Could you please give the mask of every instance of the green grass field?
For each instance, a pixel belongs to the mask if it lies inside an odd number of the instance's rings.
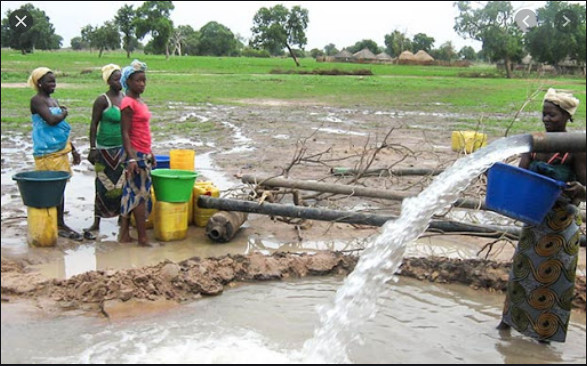
[[[248,99],[272,99],[326,104],[335,106],[449,113],[456,113],[467,116],[455,122],[464,129],[474,129],[481,123],[497,134],[504,133],[504,122],[508,126],[515,114],[534,91],[551,87],[571,90],[581,101],[572,129],[585,129],[585,77],[558,77],[542,78],[535,76],[505,80],[492,65],[473,66],[469,68],[395,65],[375,65],[340,63],[318,63],[312,59],[301,59],[302,70],[327,69],[353,70],[368,69],[374,76],[335,76],[270,74],[272,70],[296,70],[292,59],[270,58],[171,57],[168,61],[162,56],[137,54],[131,56],[146,62],[148,66],[148,85],[145,97],[154,115],[166,109],[170,102],[192,105],[202,103],[225,104],[243,104]],[[2,130],[28,128],[30,119],[28,107],[33,90],[15,83],[25,83],[31,70],[39,66],[51,67],[57,74],[58,88],[54,96],[71,110],[69,120],[72,124],[89,124],[92,102],[106,87],[101,78],[100,66],[109,63],[128,64],[130,60],[122,52],[107,52],[99,59],[96,52],[56,51],[52,52],[38,51],[27,56],[11,50],[2,50],[1,76],[3,85],[1,93]],[[539,117],[523,114],[513,125],[511,133],[541,130]],[[539,97],[526,107],[525,112],[540,111],[542,93]],[[487,77],[468,77],[481,74]]]

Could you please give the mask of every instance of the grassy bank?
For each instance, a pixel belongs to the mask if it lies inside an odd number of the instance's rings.
[[[210,57],[173,57],[167,60],[162,56],[136,55],[148,64],[148,87],[145,96],[155,116],[168,108],[169,102],[193,105],[202,103],[225,104],[243,104],[253,100],[276,99],[294,102],[291,109],[307,103],[325,104],[344,107],[390,110],[454,113],[456,121],[463,128],[475,128],[480,122],[496,133],[503,131],[526,100],[536,89],[552,87],[570,90],[582,101],[572,128],[585,129],[585,78],[544,78],[508,79],[497,77],[494,66],[485,65],[463,68],[396,65],[368,65],[341,63],[317,63],[311,59],[302,59],[302,68],[307,70],[336,68],[342,70],[370,69],[372,76],[270,75],[274,69],[287,70],[296,68],[291,59],[226,58]],[[26,128],[30,119],[28,104],[33,92],[23,85],[32,69],[39,66],[48,66],[56,71],[58,78],[58,89],[54,96],[70,108],[70,123],[88,124],[94,98],[105,90],[100,71],[101,66],[108,63],[126,65],[129,61],[124,53],[108,53],[99,59],[96,53],[68,51],[40,52],[24,56],[9,50],[2,50],[2,132],[7,128]],[[541,104],[541,96],[527,106],[523,115],[514,123],[512,132],[525,132],[541,129],[538,112]],[[472,77],[480,74],[492,76],[487,78]]]

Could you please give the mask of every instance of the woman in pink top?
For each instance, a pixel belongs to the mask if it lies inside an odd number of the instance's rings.
[[[119,242],[130,242],[134,240],[130,235],[129,229],[130,219],[130,213],[134,214],[137,230],[139,245],[150,246],[146,233],[146,221],[152,208],[151,193],[151,168],[156,164],[151,148],[150,118],[151,114],[147,106],[141,98],[141,94],[146,90],[146,64],[134,59],[130,66],[125,67],[122,71],[121,83],[126,90],[126,94],[121,103],[121,123],[122,141],[125,154],[123,158],[126,165],[122,192],[121,209],[121,223],[119,237]]]

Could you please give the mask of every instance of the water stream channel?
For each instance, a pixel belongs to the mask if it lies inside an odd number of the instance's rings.
[[[486,148],[459,160],[418,196],[404,201],[400,218],[385,225],[380,235],[372,240],[359,242],[365,248],[354,271],[347,277],[312,277],[295,280],[237,285],[216,297],[209,297],[168,309],[108,319],[78,314],[46,314],[27,306],[2,302],[2,363],[432,363],[586,363],[585,313],[573,313],[566,344],[543,345],[514,332],[508,335],[500,334],[495,328],[500,318],[504,296],[475,290],[459,285],[438,285],[395,276],[396,271],[406,253],[413,249],[417,238],[425,229],[433,214],[454,202],[471,181],[495,162],[529,150],[526,140],[512,138],[495,142]],[[100,243],[82,245],[64,252],[63,257],[32,267],[48,277],[65,278],[94,269],[138,267],[159,262],[162,256],[177,261],[197,255],[203,257],[224,254],[279,250],[284,243],[275,243],[266,238],[238,237],[228,246],[194,245],[194,240],[160,248],[147,249],[118,245],[115,241],[117,228],[114,220],[104,220]],[[75,174],[65,194],[80,207],[91,210],[92,200],[83,198],[93,191],[93,177],[89,174]],[[235,183],[214,169],[210,154],[196,156],[196,164],[205,176],[224,188]],[[335,242],[312,242],[301,244],[298,251],[354,247],[349,241]],[[19,238],[4,239],[2,248],[14,252],[32,250]],[[90,217],[73,217],[69,220],[73,227],[87,227]],[[18,194],[2,195],[2,206],[14,204]],[[2,171],[2,183],[15,172]],[[15,155],[26,153],[26,148],[9,152]]]

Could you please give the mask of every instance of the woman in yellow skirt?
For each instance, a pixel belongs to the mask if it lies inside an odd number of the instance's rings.
[[[68,154],[72,152],[74,165],[80,164],[81,159],[79,154],[69,140],[69,136],[71,128],[65,119],[69,113],[64,106],[60,106],[57,100],[51,97],[56,88],[56,79],[53,71],[45,67],[40,67],[32,71],[27,83],[38,93],[31,98],[30,105],[33,127],[32,137],[33,141],[33,153],[36,169],[41,170],[72,172],[69,161]],[[65,224],[64,219],[64,198],[57,207],[59,236],[81,241],[83,236]]]

